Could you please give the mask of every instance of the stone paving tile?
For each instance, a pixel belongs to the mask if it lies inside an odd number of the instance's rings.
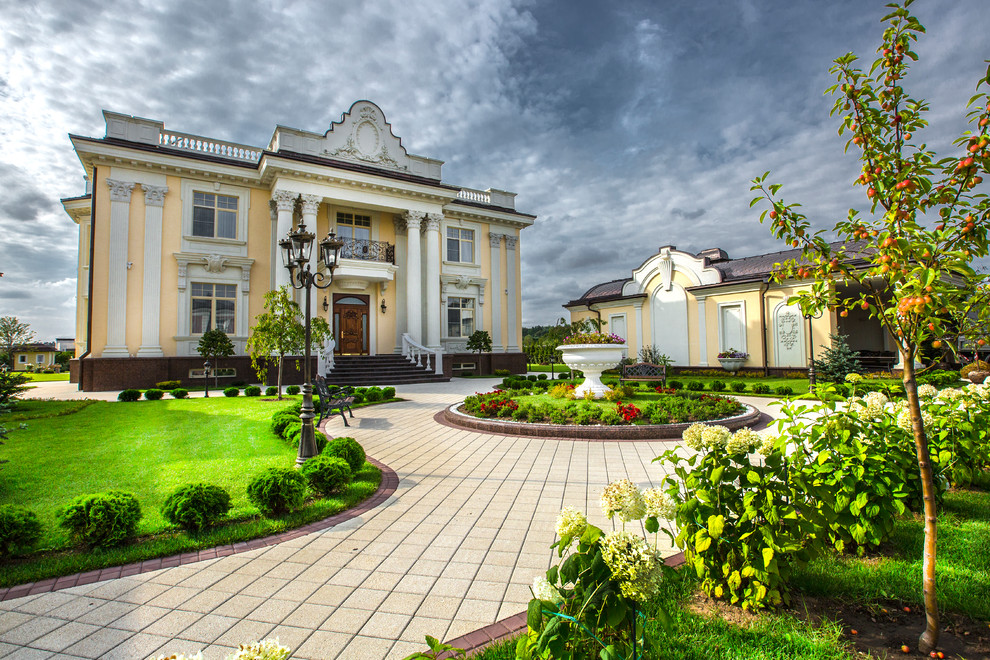
[[[225,597],[223,602],[213,610],[214,614],[239,618],[245,618],[258,607],[265,602],[264,598],[239,594],[232,596],[228,594],[220,594]],[[207,593],[217,593],[215,592],[204,592]]]
[[[75,622],[68,622],[43,636],[32,641],[32,647],[50,651],[58,652],[78,642],[100,628],[96,626]]]
[[[171,642],[171,638],[142,632],[135,634],[101,656],[101,660],[133,660],[140,658],[157,657],[157,651]],[[186,650],[195,652],[192,648]]]
[[[240,620],[214,641],[218,644],[234,646],[243,643],[253,641],[259,641],[268,638],[270,632],[275,628],[274,624],[257,621],[247,620]]]
[[[106,612],[98,612],[101,616],[116,613],[121,614],[109,624],[115,628],[137,632],[145,629],[172,611],[166,608],[145,605],[139,606],[115,602],[108,603]],[[80,621],[97,624],[97,622],[83,617]],[[115,608],[108,608],[113,604]],[[94,611],[93,616],[98,614]]]
[[[3,634],[10,630],[15,628],[33,619],[32,615],[25,613],[13,611],[4,612],[0,618],[0,640],[3,640]]]
[[[265,622],[276,624],[280,623],[294,610],[300,605],[296,602],[270,599],[265,601],[248,615],[250,619]]]
[[[26,645],[41,637],[66,624],[65,620],[42,616],[37,616],[30,618],[20,625],[0,634],[0,642],[4,642],[16,645]]]
[[[328,658],[334,658],[345,649],[353,636],[347,634],[317,630],[298,648],[293,651],[292,658],[303,660],[324,660]]]
[[[12,651],[9,655],[4,656],[5,660],[46,660],[49,658],[54,658],[55,654],[49,651],[33,648],[15,647],[16,650]]]
[[[352,639],[344,649],[336,656],[336,660],[367,660],[370,658],[386,658],[395,641],[371,637],[359,636]]]
[[[133,632],[112,628],[99,628],[91,634],[74,644],[64,649],[64,653],[89,658],[101,658],[112,649],[118,646],[126,640],[133,636]]]

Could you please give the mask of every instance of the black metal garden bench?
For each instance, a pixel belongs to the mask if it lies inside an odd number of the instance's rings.
[[[327,417],[333,414],[340,414],[345,426],[349,426],[344,411],[353,419],[353,413],[350,406],[354,403],[353,389],[349,387],[332,387],[327,385],[325,379],[318,377],[315,381],[315,386],[319,402],[319,411],[320,415],[317,424]]]
[[[666,386],[666,366],[642,362],[637,364],[622,365],[620,372],[620,383],[626,381],[661,381]]]

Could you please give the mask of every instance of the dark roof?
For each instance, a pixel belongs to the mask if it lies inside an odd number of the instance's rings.
[[[730,259],[726,253],[717,247],[699,252],[696,256],[705,259],[705,266],[719,270],[720,282],[715,284],[703,285],[689,289],[711,288],[738,283],[759,281],[771,275],[775,265],[792,259],[801,261],[802,249],[794,249],[734,259]],[[630,296],[622,296],[622,286],[633,278],[625,278],[598,284],[589,289],[577,299],[567,303],[563,306],[587,305],[616,299],[641,297],[641,294]],[[863,254],[871,250],[871,246],[865,241],[846,242],[846,252],[852,256],[854,261],[865,261]],[[832,251],[838,251],[845,243],[834,241],[831,245]]]
[[[36,352],[57,351],[56,345],[53,343],[40,342],[42,343],[31,343],[18,345],[13,350],[17,352],[33,351]]]

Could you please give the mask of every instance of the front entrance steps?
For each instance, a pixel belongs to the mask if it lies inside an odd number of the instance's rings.
[[[348,385],[357,386],[380,385],[392,385],[437,382],[449,382],[449,378],[417,366],[406,358],[397,354],[370,356],[334,356],[334,367],[326,376],[327,383],[331,385]]]

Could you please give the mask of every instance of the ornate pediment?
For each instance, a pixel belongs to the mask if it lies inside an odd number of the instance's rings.
[[[368,101],[359,101],[353,105],[340,121],[332,124],[326,134],[324,148],[321,154],[326,157],[363,163],[395,170],[410,171],[409,157],[399,138],[394,135],[380,108]]]

